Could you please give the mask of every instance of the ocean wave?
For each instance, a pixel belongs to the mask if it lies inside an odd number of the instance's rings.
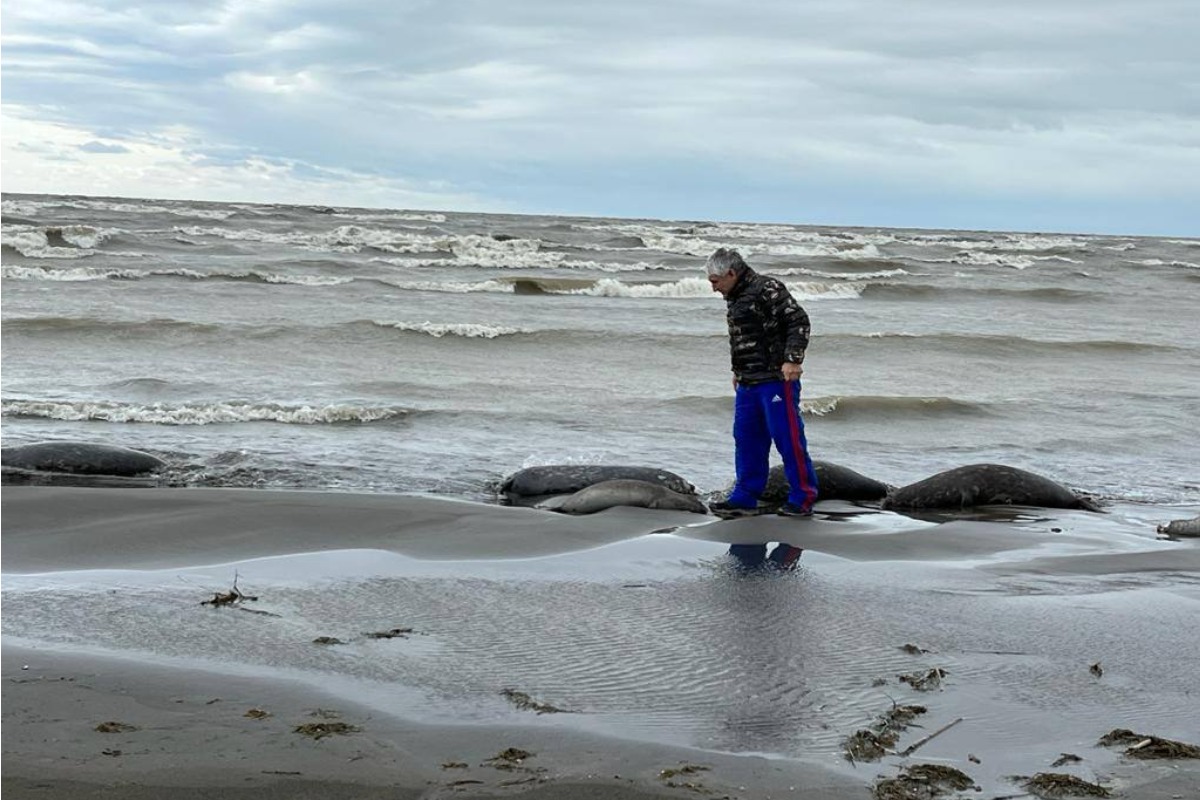
[[[312,286],[333,286],[351,282],[355,278],[313,275],[290,275],[258,271],[204,272],[184,268],[143,270],[115,268],[59,268],[4,265],[1,274],[7,279],[71,282],[107,280],[142,280],[154,278],[184,278],[190,280],[217,280]]]
[[[989,235],[978,238],[965,238],[959,235],[928,234],[930,235],[912,234],[899,237],[898,241],[917,246],[927,246],[950,247],[961,250],[987,250],[999,252],[1080,252],[1090,249],[1090,240],[1076,236],[1006,233]]]
[[[913,274],[902,268],[894,268],[869,272],[847,273],[834,273],[800,267],[798,268],[770,269],[763,271],[773,276],[795,276],[799,275],[830,280],[842,280],[851,281],[874,280],[907,276]]]
[[[982,416],[991,413],[986,405],[948,397],[904,396],[867,396],[830,396],[802,400],[801,406],[804,413],[811,416],[834,419],[865,415],[874,418],[888,417],[937,416]]]
[[[362,222],[388,222],[392,221],[411,222],[428,222],[436,224],[446,223],[446,215],[439,213],[387,212],[360,213],[346,210],[334,210],[334,216]]]
[[[178,331],[188,333],[212,333],[222,329],[222,325],[163,318],[157,318],[141,321],[117,320],[92,317],[11,317],[4,320],[4,325],[11,332],[36,333],[56,333],[103,332],[108,335],[126,333],[142,335],[164,333],[170,331]]]
[[[1172,260],[1174,261],[1168,261],[1152,258],[1134,261],[1127,259],[1124,263],[1142,266],[1160,266],[1175,267],[1189,269],[1200,269],[1200,265],[1192,262]]]
[[[304,425],[362,423],[402,419],[412,413],[411,409],[395,406],[368,406],[352,404],[306,405],[259,404],[236,401],[194,404],[136,404],[105,401],[79,402],[3,399],[2,416],[38,418],[72,421],[98,421],[118,423],[142,423],[177,426],[262,422]]]
[[[900,417],[986,416],[993,413],[986,404],[947,397],[910,396],[833,395],[801,400],[801,410],[804,415],[832,421],[857,416],[893,419]],[[692,413],[730,413],[734,399],[729,396],[702,396],[692,395],[674,398],[664,402],[668,406]]]
[[[1004,354],[1027,355],[1035,353],[1054,354],[1093,354],[1108,355],[1171,351],[1180,349],[1174,346],[1141,342],[1095,339],[1058,340],[1029,338],[1005,335],[939,333],[928,334],[904,332],[875,332],[866,334],[830,334],[821,338],[831,345],[865,339],[875,340],[880,347],[894,344],[903,346],[907,350],[925,351],[936,348],[963,354]]]
[[[468,338],[482,338],[491,339],[519,334],[531,333],[535,331],[526,329],[471,323],[435,323],[426,321],[421,323],[393,322],[373,320],[371,324],[375,326],[425,334],[438,338],[453,336]]]
[[[1025,300],[1055,302],[1092,300],[1100,295],[1096,291],[1065,288],[1066,287],[1028,287],[949,286],[921,283],[880,282],[867,284],[862,293],[865,298],[924,299],[940,295],[951,296],[971,296],[1017,298]]]
[[[66,208],[91,211],[136,214],[164,214],[203,219],[224,220],[234,215],[237,211],[211,208],[198,208],[189,204],[174,206],[137,202],[126,202],[93,198],[88,199],[63,197],[52,200],[6,199],[0,203],[0,210],[4,215],[33,216],[44,210]]]

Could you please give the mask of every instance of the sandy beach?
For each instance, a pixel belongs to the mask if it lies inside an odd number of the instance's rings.
[[[876,783],[918,763],[955,767],[975,781],[971,797],[1024,796],[1016,775],[1063,771],[1108,787],[1115,796],[1152,800],[1197,797],[1200,760],[1144,761],[1096,743],[1115,727],[1196,744],[1200,714],[1200,549],[1195,541],[1165,542],[1106,515],[1015,509],[1007,515],[932,522],[830,502],[808,521],[767,518],[722,522],[692,514],[623,508],[583,517],[420,496],[206,489],[4,488],[3,788],[13,797],[596,797],[867,798]],[[808,550],[795,574],[740,575],[723,560],[727,543],[785,539]],[[928,710],[900,735],[893,752],[876,761],[847,760],[846,739],[905,702]],[[235,575],[248,600],[225,608],[200,605],[229,590]],[[297,726],[344,722],[348,732],[310,738]],[[540,713],[511,701],[514,695],[570,713]],[[921,692],[912,679],[934,670],[941,676]],[[489,760],[511,748],[533,754],[516,760]],[[1081,760],[1050,769],[1065,752]]]

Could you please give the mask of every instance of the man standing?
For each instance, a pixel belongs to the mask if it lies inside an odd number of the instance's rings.
[[[711,511],[725,518],[758,514],[757,504],[768,480],[770,447],[773,441],[782,458],[790,494],[777,513],[787,516],[809,516],[817,496],[817,478],[809,455],[800,410],[800,378],[810,332],[809,317],[780,280],[755,273],[734,249],[719,248],[709,258],[705,266],[712,289],[726,299],[735,399],[734,424],[736,484],[726,500],[711,504]]]

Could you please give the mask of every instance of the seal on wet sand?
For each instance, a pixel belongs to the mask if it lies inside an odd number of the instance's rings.
[[[499,490],[512,505],[534,505],[549,495],[571,494],[592,485],[605,481],[624,479],[642,481],[662,486],[672,491],[683,494],[693,494],[695,490],[690,483],[675,473],[653,467],[608,465],[547,465],[522,469],[507,478]]]
[[[883,509],[962,509],[975,506],[992,505],[1015,505],[1052,508],[1081,509],[1092,511],[1100,510],[1095,504],[1054,481],[1030,472],[1007,466],[994,464],[977,464],[947,470],[915,483],[900,488],[889,494],[882,502]]]
[[[706,515],[709,511],[697,496],[680,493],[651,482],[629,479],[616,479],[596,483],[574,493],[555,510],[570,514],[589,514],[616,506],[626,506],[687,511]]]
[[[164,461],[150,454],[124,447],[83,442],[61,441],[51,441],[3,449],[0,460],[5,468],[86,475],[124,476],[129,477],[143,475],[162,468],[166,465]]]

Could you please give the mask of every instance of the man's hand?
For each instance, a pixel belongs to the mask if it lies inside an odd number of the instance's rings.
[[[782,366],[782,373],[784,381],[795,381],[799,379],[803,373],[802,365],[791,362],[785,362]]]

